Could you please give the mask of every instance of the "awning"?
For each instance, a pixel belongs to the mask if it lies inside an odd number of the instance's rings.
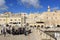
[[[38,23],[45,23],[43,22],[35,22]]]

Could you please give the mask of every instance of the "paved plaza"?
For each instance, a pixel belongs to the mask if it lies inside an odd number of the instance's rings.
[[[0,40],[40,40],[39,37],[39,32],[37,30],[33,29],[32,33],[26,36],[24,34],[22,35],[15,35],[7,34],[4,38],[4,35],[0,35]],[[36,35],[36,33],[37,33],[37,34]]]

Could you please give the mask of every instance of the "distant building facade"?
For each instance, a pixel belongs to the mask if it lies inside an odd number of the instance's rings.
[[[7,12],[3,14],[0,14],[0,25],[4,25],[7,24],[12,25],[16,25],[14,24],[20,25],[21,21],[21,14],[11,14],[11,12]]]
[[[33,27],[31,26],[38,27],[43,27],[41,28],[46,27],[51,26],[49,27],[56,26],[60,26],[60,11],[58,10],[59,11],[54,10],[53,12],[50,12],[50,6],[48,6],[48,11],[47,12],[39,13],[35,13],[25,14],[27,13],[14,14],[10,12],[5,12],[7,13],[0,14],[0,25],[6,24],[13,25],[19,25],[20,27],[24,26],[22,27],[27,26]]]
[[[48,11],[46,12],[40,13],[42,14],[38,13],[32,14],[33,13],[29,14],[27,22],[28,20],[29,24],[33,25],[31,26],[41,27],[45,26],[46,27],[53,27],[54,25],[54,27],[58,26],[59,28],[60,24],[60,20],[59,22],[60,18],[60,11],[59,10],[55,10],[51,12],[50,9],[49,5],[48,7]]]

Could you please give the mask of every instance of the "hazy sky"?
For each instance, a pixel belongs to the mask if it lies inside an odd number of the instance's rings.
[[[31,12],[42,12],[47,11],[48,4],[51,8],[51,11],[55,9],[59,10],[60,8],[60,0],[0,0],[0,13],[5,12],[11,12],[15,13],[22,12],[30,13]]]

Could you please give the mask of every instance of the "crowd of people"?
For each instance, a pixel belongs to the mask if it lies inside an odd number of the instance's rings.
[[[15,29],[14,25],[13,27],[11,26],[5,25],[7,26],[2,26],[1,33],[2,34],[3,34],[5,38],[6,34],[11,34],[16,35],[23,34],[27,35],[27,34],[31,33],[31,30],[26,30],[26,28],[21,28]]]

